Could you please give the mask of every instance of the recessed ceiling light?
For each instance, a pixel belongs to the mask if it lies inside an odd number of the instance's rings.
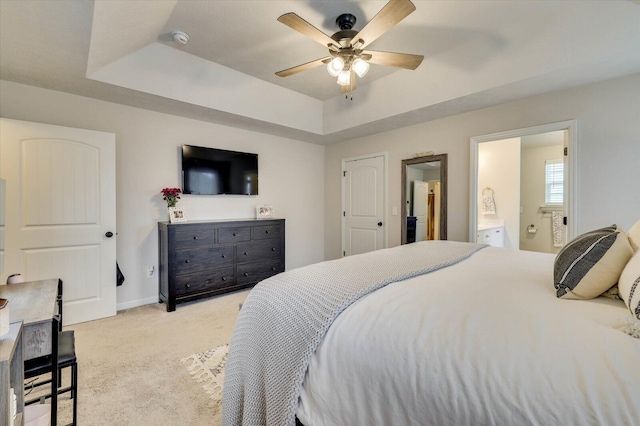
[[[179,43],[182,44],[186,44],[189,40],[189,35],[184,32],[180,31],[175,31],[172,33],[173,39],[174,41]]]

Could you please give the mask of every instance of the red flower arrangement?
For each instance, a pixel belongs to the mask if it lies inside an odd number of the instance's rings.
[[[176,203],[180,199],[180,195],[182,192],[180,188],[164,188],[160,191],[163,195],[163,200],[167,201],[167,207],[175,207]]]

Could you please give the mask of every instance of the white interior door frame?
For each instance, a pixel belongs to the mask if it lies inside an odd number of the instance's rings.
[[[577,195],[578,191],[577,172],[578,145],[577,140],[577,120],[571,120],[512,130],[485,135],[477,136],[470,138],[470,168],[469,213],[469,242],[476,242],[477,238],[478,196],[478,147],[480,143],[558,131],[566,130],[568,139],[567,168],[568,185],[565,189],[566,201],[568,242],[577,235]]]
[[[360,160],[378,157],[383,157],[384,165],[384,188],[383,207],[384,227],[383,231],[384,239],[384,248],[388,248],[388,223],[389,219],[388,208],[388,157],[388,151],[375,153],[351,157],[342,159],[341,166],[341,173],[346,172],[346,163],[350,161]],[[345,239],[346,228],[345,217],[341,215],[341,251],[344,253],[346,249],[346,237]],[[342,193],[341,197],[342,201],[341,206],[341,212],[346,211],[345,188],[345,180],[341,178],[341,189]]]

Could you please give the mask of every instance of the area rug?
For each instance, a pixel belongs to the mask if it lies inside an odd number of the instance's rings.
[[[225,344],[201,353],[197,353],[180,360],[181,364],[187,364],[187,370],[197,383],[201,383],[202,387],[215,403],[220,404],[222,400],[222,392],[229,345]]]

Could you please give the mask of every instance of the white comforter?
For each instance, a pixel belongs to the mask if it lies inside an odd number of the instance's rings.
[[[297,415],[306,426],[365,425],[640,425],[640,341],[615,329],[630,314],[622,302],[604,298],[586,301],[556,299],[552,280],[553,255],[487,248],[456,265],[388,286],[360,299],[338,317],[313,356],[304,384]]]

